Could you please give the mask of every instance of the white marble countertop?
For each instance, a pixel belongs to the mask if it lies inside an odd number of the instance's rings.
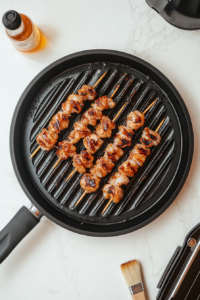
[[[200,111],[200,85],[199,81],[200,67],[200,31],[185,31],[177,29],[168,24],[146,5],[145,0],[106,0],[96,1],[88,0],[84,1],[78,0],[15,0],[9,0],[0,2],[0,15],[10,9],[14,9],[29,16],[38,25],[45,35],[48,41],[46,48],[33,54],[23,54],[15,50],[6,36],[3,26],[0,24],[0,93],[1,97],[0,106],[0,123],[1,127],[0,152],[0,231],[22,205],[30,205],[29,201],[20,187],[12,167],[9,152],[9,129],[14,108],[22,92],[35,75],[52,62],[68,54],[87,49],[113,49],[136,55],[148,61],[160,70],[171,80],[182,96],[188,108],[193,124],[195,140],[195,148],[193,162],[189,176],[179,196],[169,208],[156,220],[147,226],[135,232],[123,236],[110,238],[98,238],[82,236],[63,229],[44,217],[41,222],[21,243],[0,267],[0,299],[5,300],[19,299],[24,300],[40,300],[49,299],[60,300],[69,299],[90,300],[131,299],[125,282],[119,268],[120,264],[131,259],[137,259],[141,262],[147,293],[147,299],[154,300],[157,293],[156,285],[166,265],[177,245],[181,245],[185,235],[200,219],[200,192],[199,188],[200,172],[200,162],[199,149],[200,137],[198,133],[200,122],[198,115]]]

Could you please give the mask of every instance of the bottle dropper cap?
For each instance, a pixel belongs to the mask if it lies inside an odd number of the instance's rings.
[[[19,28],[21,24],[21,17],[19,13],[13,10],[9,10],[11,11],[7,11],[3,16],[2,20],[3,24],[7,29],[11,30],[15,30]]]

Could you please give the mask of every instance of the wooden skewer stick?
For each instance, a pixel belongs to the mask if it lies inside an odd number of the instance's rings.
[[[75,206],[77,206],[81,201],[87,193],[87,191],[85,191],[76,203]]]
[[[105,76],[107,74],[107,70],[98,80],[94,85],[93,88],[95,88]],[[41,147],[39,145],[38,147],[32,154],[29,159],[31,159],[37,152]],[[61,159],[60,158],[54,166],[53,169],[55,168]]]
[[[29,159],[30,159],[39,151],[40,147],[39,145],[38,147],[32,154]]]
[[[66,182],[70,179],[77,170],[76,167],[70,174],[66,180]]]
[[[111,198],[107,205],[105,207],[102,212],[102,214],[106,211],[112,201],[112,198]],[[159,132],[158,131],[164,122],[165,120],[165,118],[164,118],[159,125],[155,131],[155,132]]]
[[[120,115],[124,108],[127,104],[126,102],[121,109],[119,111],[115,117],[114,116],[113,122],[115,122],[115,121],[119,115]]]
[[[105,212],[112,201],[112,197],[105,207],[102,212],[102,214]]]
[[[114,122],[121,113],[122,112],[124,108],[128,103],[126,102],[117,114],[114,118],[113,121]],[[144,114],[154,105],[157,100],[155,100],[155,101],[151,103],[143,113]]]
[[[118,90],[120,86],[119,84],[118,84],[115,89],[113,93],[109,98],[111,98],[112,99]]]
[[[121,113],[126,105],[127,105],[127,101],[119,111],[115,117],[114,116],[113,123]],[[76,171],[77,170],[76,167],[68,177],[66,180],[66,182],[69,180]],[[154,101],[154,102],[149,105],[149,107],[142,113],[144,114],[150,109],[157,100]],[[118,88],[114,91],[113,95],[115,92],[116,94],[116,91]],[[112,94],[111,98],[113,96]]]
[[[55,164],[54,163],[53,169],[58,165],[61,160],[61,158],[59,158]]]
[[[158,131],[164,122],[165,120],[165,118],[164,118],[159,125],[155,131],[155,132],[159,132]]]
[[[155,101],[151,103],[143,113],[144,114],[154,105],[157,100],[155,100]]]
[[[105,76],[107,74],[107,70],[99,79],[94,85],[93,88],[95,88]]]

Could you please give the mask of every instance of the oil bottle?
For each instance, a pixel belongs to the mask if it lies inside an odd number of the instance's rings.
[[[3,24],[5,27],[6,32],[9,38],[12,42],[16,49],[23,52],[33,52],[39,49],[40,46],[42,42],[42,35],[40,31],[37,27],[31,20],[29,17],[23,14],[19,14],[19,13],[13,10],[11,10],[6,12],[3,16],[2,20]]]

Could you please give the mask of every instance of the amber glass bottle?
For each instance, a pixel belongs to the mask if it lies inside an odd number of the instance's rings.
[[[20,14],[16,11],[10,10],[5,13],[2,20],[5,27],[6,32],[8,36],[17,50],[24,52],[33,52],[37,50],[40,46],[42,42],[42,35],[40,31],[34,23],[26,15]]]

